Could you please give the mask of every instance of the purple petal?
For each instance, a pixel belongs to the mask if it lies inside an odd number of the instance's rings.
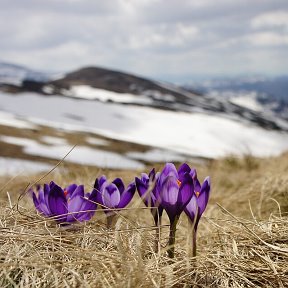
[[[160,177],[160,172],[157,172],[155,178],[154,183],[154,187],[152,193],[158,201],[160,201],[161,195],[160,196],[161,192],[161,188],[159,179]]]
[[[79,196],[75,196],[72,200],[69,201],[68,206],[68,211],[67,220],[65,221],[70,222],[76,221],[78,215],[77,211],[78,212],[83,210],[81,208],[85,200],[81,196],[77,195]]]
[[[103,200],[102,196],[101,191],[96,188],[95,189],[96,193],[96,197],[95,202],[100,205],[103,205]]]
[[[191,169],[188,164],[184,163],[179,167],[178,172],[178,176],[180,181],[182,182],[183,180],[183,178],[186,173],[190,173]]]
[[[63,191],[67,191],[66,194],[67,192],[66,198],[70,198],[77,187],[77,186],[76,184],[72,184],[67,187],[63,189],[65,190]]]
[[[44,193],[43,189],[40,188],[38,191],[38,199],[39,203],[45,203]]]
[[[51,189],[57,184],[53,181],[51,181],[49,184],[49,188]]]
[[[195,194],[196,192],[200,193],[201,189],[201,185],[198,179],[196,177],[193,182],[194,182],[194,188]]]
[[[194,223],[195,217],[196,216],[198,212],[197,213],[198,208],[197,201],[197,197],[194,193],[191,199],[187,205],[184,209],[184,211],[187,215],[192,223]]]
[[[192,168],[190,172],[190,174],[194,180],[195,176],[197,179],[197,172],[195,168]]]
[[[152,191],[151,190],[152,187],[149,187],[149,181],[148,184],[143,183],[140,179],[136,177],[135,180],[136,186],[139,196],[143,199],[144,203],[147,207],[155,207],[157,200],[154,194],[155,186],[154,187]],[[160,202],[159,200],[158,202]]]
[[[107,183],[107,179],[105,175],[102,175],[99,179],[99,190],[100,190],[102,186],[106,181]]]
[[[155,168],[153,168],[149,173],[148,178],[149,176],[150,181],[154,181],[155,177]]]
[[[125,187],[123,182],[122,179],[118,178],[117,178],[113,181],[111,182],[114,183],[117,187],[121,195],[124,191]]]
[[[54,184],[52,187],[48,196],[49,207],[51,212],[53,216],[62,215],[66,215],[68,210],[67,207],[67,201],[65,196],[64,195],[64,191],[58,185]],[[66,218],[66,216],[59,218],[59,220],[64,221]]]
[[[161,173],[159,177],[159,184],[162,186],[166,179],[168,177],[172,176],[178,179],[178,173],[174,164],[172,163],[167,163],[164,167],[164,168]]]
[[[200,192],[201,190],[201,185],[197,177],[197,173],[196,169],[193,168],[190,173],[190,174],[192,177],[194,185],[194,191],[196,192]]]
[[[130,183],[127,188],[127,189],[121,196],[120,201],[117,208],[123,208],[127,206],[133,197],[136,189],[136,187],[134,183]]]
[[[98,178],[95,179],[94,188],[99,191],[100,189],[99,185],[99,181]]]
[[[175,218],[175,217],[178,213],[177,208],[177,202],[179,190],[176,177],[170,176],[168,177],[167,177],[162,186],[161,193],[161,205],[166,211],[171,222],[173,222]]]
[[[172,176],[168,176],[162,186],[161,197],[162,201],[166,202],[164,203],[168,203],[171,205],[175,205],[177,201],[178,197],[179,189],[176,178]]]
[[[74,197],[78,197],[79,196],[83,198],[84,196],[84,187],[83,185],[79,185],[73,192],[73,194],[72,194],[70,199],[71,201]]]
[[[95,212],[97,208],[97,204],[95,203],[97,192],[95,189],[91,192],[91,194],[89,193],[86,194],[84,199],[83,200],[83,204],[80,211],[85,211],[87,212],[82,212],[77,215],[77,220],[81,222],[82,221],[87,221],[91,219],[95,213]],[[89,198],[87,195],[89,194]]]
[[[201,216],[205,210],[209,199],[210,193],[210,177],[206,177],[202,185],[201,190],[201,191],[197,200],[199,208],[199,212],[200,218]]]
[[[45,216],[50,216],[51,214],[51,212],[49,208],[46,203],[44,193],[44,191],[40,188],[38,191],[38,199],[33,191],[33,201],[35,206],[37,210]]]
[[[191,175],[186,173],[183,177],[183,180],[179,189],[178,200],[177,198],[178,208],[180,213],[182,212],[185,207],[191,199],[194,193],[194,189],[193,180],[191,176]],[[180,211],[181,209],[181,212]]]
[[[143,197],[147,191],[148,189],[148,185],[144,182],[142,181],[143,177],[141,180],[137,177],[135,177],[135,181],[137,190],[141,198],[142,197]]]
[[[141,173],[141,180],[143,183],[148,184],[149,180],[149,176],[145,173]]]
[[[50,186],[48,184],[44,184],[44,196],[45,202],[47,206],[48,208],[49,206],[48,198],[50,191]]]
[[[33,202],[35,207],[40,213],[44,213],[43,212],[40,208],[39,210],[39,203],[36,195],[34,191],[32,192]]]
[[[116,185],[112,183],[110,185],[109,183],[106,187],[102,186],[101,192],[103,205],[104,206],[108,208],[113,208],[117,207],[120,201],[120,193]]]

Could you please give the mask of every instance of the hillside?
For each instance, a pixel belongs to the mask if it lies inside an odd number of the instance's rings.
[[[172,84],[162,83],[125,73],[94,67],[80,69],[57,78],[38,81],[41,77],[35,72],[38,76],[23,76],[21,73],[30,69],[11,65],[9,74],[5,63],[2,75],[16,78],[21,74],[21,80],[17,85],[2,81],[0,85],[0,147],[0,171],[15,171],[13,166],[28,167],[34,171],[35,166],[47,169],[46,162],[53,165],[63,158],[74,145],[77,145],[65,160],[78,165],[82,164],[104,168],[118,169],[141,168],[150,163],[170,161],[205,161],[229,155],[252,155],[260,157],[278,155],[288,149],[288,124],[274,115],[256,111],[229,102],[221,98],[214,98],[189,92]]]

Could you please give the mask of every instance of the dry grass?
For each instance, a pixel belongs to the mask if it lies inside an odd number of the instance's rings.
[[[18,177],[10,181],[6,178],[1,180],[0,241],[0,287],[184,287],[260,287],[288,287],[288,219],[286,215],[288,204],[288,153],[280,157],[267,159],[258,159],[248,156],[242,159],[231,157],[203,165],[198,167],[198,175],[201,180],[207,175],[212,175],[212,189],[211,200],[199,227],[198,244],[198,257],[190,260],[187,256],[187,219],[183,214],[178,225],[176,248],[176,258],[172,261],[167,258],[165,246],[168,234],[167,217],[163,223],[160,252],[156,255],[153,251],[153,240],[154,232],[150,212],[145,208],[136,196],[132,204],[118,216],[114,230],[106,230],[105,225],[105,216],[101,210],[97,211],[93,220],[85,225],[75,225],[69,228],[57,227],[53,221],[45,219],[36,214],[28,195],[20,201],[19,211],[15,206],[17,196],[26,186],[40,177],[35,175],[28,178]],[[70,182],[84,183],[88,188],[93,182],[95,177],[105,172],[111,180],[117,175],[124,178],[127,184],[141,171],[102,171],[98,169],[73,167],[66,173],[53,172],[40,182],[42,183],[53,179],[60,184],[66,184]],[[9,192],[10,202],[8,201],[7,192]]]

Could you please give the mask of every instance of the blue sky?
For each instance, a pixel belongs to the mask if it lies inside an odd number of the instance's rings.
[[[84,66],[93,65],[126,71],[152,78],[181,83],[204,77],[248,75],[275,75],[288,74],[288,0],[178,0],[72,0],[0,0],[0,60],[25,65],[34,69],[59,72],[68,71]]]

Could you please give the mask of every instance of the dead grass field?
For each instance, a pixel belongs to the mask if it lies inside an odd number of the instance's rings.
[[[288,153],[275,158],[259,159],[248,156],[241,159],[231,157],[197,166],[199,180],[203,180],[205,176],[210,175],[212,186],[211,198],[198,229],[198,253],[196,259],[187,257],[187,220],[185,215],[181,216],[177,230],[176,255],[173,261],[166,256],[166,246],[168,235],[168,219],[165,215],[161,235],[161,249],[156,255],[153,251],[153,241],[154,231],[152,217],[136,194],[128,208],[119,214],[112,230],[107,230],[105,226],[105,216],[101,209],[97,210],[93,220],[83,225],[75,225],[66,229],[59,227],[51,220],[43,218],[36,213],[28,194],[17,203],[18,195],[43,175],[35,175],[0,179],[0,199],[1,203],[0,218],[0,287],[288,287]],[[66,165],[65,173],[58,168],[38,182],[43,183],[53,180],[62,185],[72,182],[85,184],[87,189],[92,186],[95,177],[105,174],[111,179],[121,176],[127,184],[142,171],[120,171],[112,170],[106,171],[95,168]]]

